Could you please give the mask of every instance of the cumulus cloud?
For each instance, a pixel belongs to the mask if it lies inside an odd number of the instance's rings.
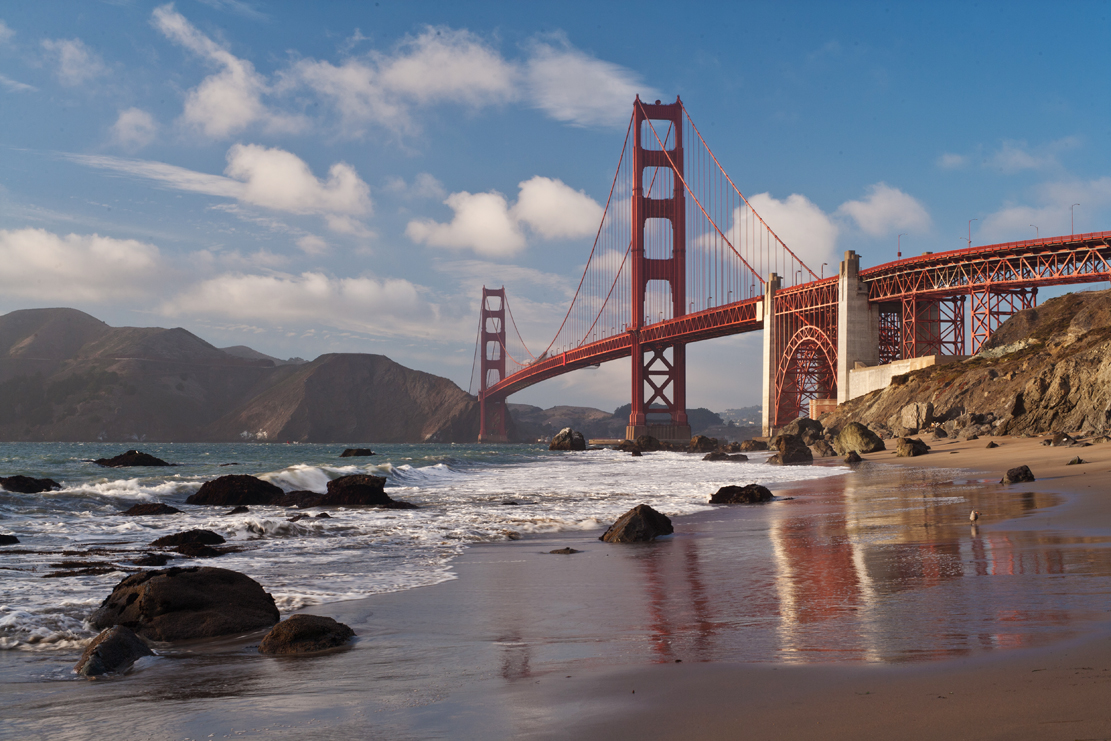
[[[850,217],[863,232],[874,237],[880,237],[903,230],[922,231],[929,229],[931,221],[927,212],[920,202],[904,192],[881,182],[869,187],[867,198],[857,201],[848,201],[841,205],[839,212]]]
[[[38,90],[34,86],[17,81],[0,74],[0,85],[10,92],[30,92]]]
[[[534,105],[555,119],[576,126],[624,126],[629,118],[632,104],[638,92],[645,100],[654,100],[658,95],[657,91],[641,82],[636,75],[626,68],[598,59],[572,47],[564,40],[559,44],[536,43],[526,66],[529,93]]]
[[[183,122],[212,138],[224,138],[241,131],[253,123],[261,121],[272,131],[300,131],[306,124],[300,117],[286,115],[270,110],[262,101],[262,96],[269,89],[265,78],[257,72],[251,62],[237,57],[201,32],[179,13],[174,10],[172,3],[155,8],[152,15],[153,23],[167,38],[205,60],[220,71],[207,77],[187,94],[182,117]]]
[[[55,73],[61,83],[67,86],[75,86],[83,84],[105,73],[107,69],[97,54],[90,49],[79,39],[71,39],[45,40],[41,42],[43,48],[56,65]]]
[[[361,58],[349,58],[338,66],[327,61],[303,59],[282,75],[284,88],[307,87],[328,101],[339,114],[344,134],[351,136],[361,135],[371,123],[399,132],[413,131],[412,106],[449,102],[476,108],[510,100],[517,96],[517,69],[474,34],[465,30],[428,27],[420,35],[403,41],[391,54],[373,53]]]
[[[315,177],[306,163],[294,154],[277,148],[238,144],[228,149],[225,176],[203,173],[164,163],[99,155],[65,154],[69,160],[89,166],[152,180],[174,189],[234,199],[242,203],[294,214],[315,214],[337,219],[334,223],[344,226],[337,231],[355,231],[353,217],[368,215],[372,209],[368,186],[360,179],[352,166],[342,162],[333,164],[325,181]]]
[[[437,308],[424,300],[418,287],[406,280],[364,277],[337,279],[315,271],[297,275],[223,274],[198,283],[163,304],[162,312],[171,316],[182,315],[209,316],[235,320],[304,325],[318,324],[388,336],[428,336],[436,330]]]
[[[1079,147],[1080,141],[1077,137],[1066,137],[1039,147],[1031,147],[1024,141],[1007,140],[1002,143],[1000,147],[986,162],[987,166],[1007,174],[1012,174],[1026,170],[1046,170],[1060,168],[1059,153]]]
[[[158,126],[151,114],[141,109],[133,107],[120,111],[116,122],[111,128],[113,139],[119,146],[129,150],[135,150],[146,146],[152,142],[157,134]]]
[[[420,173],[414,177],[412,184],[408,184],[403,178],[393,177],[387,180],[386,189],[407,198],[418,199],[436,198],[441,200],[445,198],[447,194],[441,182],[429,173]]]
[[[788,248],[816,272],[820,271],[822,262],[834,263],[836,259],[836,245],[839,229],[834,220],[819,207],[801,194],[793,194],[782,200],[776,199],[767,192],[749,197],[752,208],[778,236]],[[751,218],[746,207],[741,207],[734,213],[734,233],[740,224],[748,224]]]
[[[986,243],[1032,238],[1037,233],[1044,237],[1069,234],[1075,226],[1077,234],[1089,231],[1090,225],[1104,223],[1111,214],[1111,177],[1103,177],[1087,181],[1073,180],[1044,183],[1031,190],[1031,204],[1010,203],[983,218],[978,235]],[[1073,204],[1080,204],[1074,210],[1076,221],[1074,226],[1069,206]],[[1037,232],[1030,225],[1037,225]]]
[[[328,248],[327,242],[318,236],[309,234],[299,238],[296,243],[301,250],[307,254],[312,255],[319,255],[327,252]]]
[[[0,230],[0,261],[5,267],[0,273],[0,288],[7,296],[42,301],[53,301],[101,303],[145,296],[153,292],[164,267],[157,247],[135,240],[124,240],[92,235],[71,234],[63,236],[41,229],[28,228],[16,230]]]
[[[452,222],[440,223],[430,219],[413,220],[407,225],[406,234],[412,241],[438,247],[474,249],[479,254],[495,257],[512,256],[527,246],[523,225],[543,239],[567,239],[591,236],[597,231],[604,209],[582,191],[577,191],[557,179],[536,176],[519,184],[519,196],[512,208],[504,195],[495,191],[473,194],[466,191],[452,194],[444,202],[455,211]]]

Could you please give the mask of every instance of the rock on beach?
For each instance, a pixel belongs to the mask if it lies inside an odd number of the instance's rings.
[[[346,644],[356,634],[350,627],[329,617],[303,614],[295,614],[274,626],[261,641],[258,648],[259,653],[274,655],[283,655],[313,653],[335,648]]]
[[[672,534],[674,530],[670,518],[645,504],[640,504],[623,515],[598,539],[610,543],[626,543],[651,541],[660,536]]]
[[[155,653],[130,629],[120,624],[104,630],[90,642],[74,668],[75,673],[88,677],[93,677],[111,673],[123,673],[133,665],[135,661],[146,656],[151,656]]]
[[[1033,482],[1035,479],[1030,469],[1027,465],[1022,465],[1008,470],[999,483],[1008,484],[1028,482]]]
[[[744,504],[765,502],[774,499],[772,492],[764,486],[757,484],[751,484],[744,486],[729,485],[720,488],[708,501],[713,504]]]
[[[209,567],[191,567],[144,571],[124,578],[90,617],[90,623],[98,630],[118,625],[128,627],[141,637],[155,641],[175,641],[246,633],[277,624],[280,616],[272,596],[257,582],[245,575],[231,570]]]
[[[127,467],[146,466],[153,467],[174,465],[152,455],[136,450],[129,450],[124,453],[111,458],[105,458],[97,459],[93,462],[103,467]]]
[[[128,516],[146,516],[163,515],[180,514],[181,510],[164,503],[141,503],[132,506],[128,509],[121,512],[120,514]]]
[[[553,437],[549,445],[549,450],[570,451],[584,451],[586,448],[586,442],[583,434],[569,427],[563,429]]]
[[[57,482],[48,478],[36,478],[18,475],[7,477],[0,477],[0,485],[7,491],[15,493],[39,493],[61,489],[61,485]]]
[[[273,484],[253,476],[231,474],[203,483],[199,490],[186,499],[186,504],[223,506],[262,505],[274,504],[284,496],[283,490]]]

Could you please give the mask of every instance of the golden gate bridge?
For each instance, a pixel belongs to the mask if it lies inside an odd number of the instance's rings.
[[[810,411],[811,402],[831,404],[847,399],[850,369],[931,355],[966,355],[967,317],[971,315],[971,350],[975,354],[993,330],[1015,311],[1035,306],[1038,286],[1111,280],[1109,232],[1053,237],[927,254],[860,270],[858,254],[848,250],[836,276],[818,276],[760,217],[715,157],[679,98],[671,104],[641,102],[637,97],[601,222],[574,297],[550,344],[536,355],[527,348],[512,318],[506,288],[483,288],[472,391],[477,391],[481,410],[480,441],[506,442],[506,397],[557,375],[631,356],[631,409],[626,438],[647,434],[666,440],[687,440],[691,436],[686,411],[686,344],[733,334],[763,330],[762,400],[765,434]]]

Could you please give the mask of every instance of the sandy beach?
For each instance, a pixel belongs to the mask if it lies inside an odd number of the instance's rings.
[[[131,738],[497,738],[1103,738],[1111,736],[1111,720],[1101,700],[1111,677],[1111,633],[1108,629],[1108,506],[1104,496],[1111,478],[1111,445],[1047,449],[1036,439],[993,438],[1001,447],[986,450],[988,439],[936,444],[930,454],[909,460],[873,453],[856,473],[776,488],[779,501],[759,507],[726,507],[675,519],[676,536],[650,545],[620,546],[599,543],[595,532],[566,533],[471,547],[452,564],[458,578],[437,585],[311,608],[351,625],[359,636],[353,648],[313,659],[276,660],[259,657],[251,648],[259,637],[175,647],[124,677],[105,682],[66,681],[57,655],[42,654],[35,680],[1,684],[6,737],[93,738],[127,727]],[[1022,462],[1030,466],[1038,481],[1013,487],[996,484],[1004,470]],[[969,501],[984,514],[976,529],[968,523]],[[2,652],[0,670],[10,675],[17,658]],[[582,551],[568,556],[548,553],[564,546]],[[1087,462],[1065,466],[1077,454]]]

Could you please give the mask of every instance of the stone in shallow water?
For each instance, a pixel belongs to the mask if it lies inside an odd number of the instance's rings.
[[[0,534],[0,546],[7,545],[13,545],[21,543],[16,536],[8,534]]]
[[[1035,479],[1029,467],[1025,465],[1023,465],[1008,470],[999,483],[1007,484],[1027,482],[1033,482]]]
[[[5,490],[15,493],[38,493],[57,490],[61,488],[60,484],[53,480],[48,478],[36,478],[19,475],[7,477],[0,477],[0,484]]]
[[[628,511],[617,520],[599,539],[611,543],[621,543],[644,542],[653,540],[657,537],[670,534],[674,532],[670,518],[645,504],[641,504]]]
[[[564,547],[566,548],[556,549],[549,551],[550,554],[565,555],[569,555],[579,553],[582,551],[568,547]]]
[[[738,504],[757,503],[769,501],[774,498],[772,492],[764,486],[757,484],[751,484],[744,486],[731,485],[720,488],[710,499],[710,503],[723,504]]]
[[[282,655],[312,653],[338,647],[347,643],[356,633],[348,626],[328,617],[302,614],[296,614],[274,626],[261,641],[258,649],[261,654]]]
[[[225,543],[225,539],[213,531],[202,529],[194,529],[184,532],[160,537],[150,544],[155,547],[174,547],[189,544],[216,545]]]
[[[203,484],[198,491],[187,498],[186,504],[199,505],[233,506],[244,505],[263,505],[276,504],[284,497],[284,492],[277,486],[253,476],[232,474],[219,477]]]
[[[118,625],[104,630],[89,643],[80,659],[74,667],[75,672],[87,677],[99,676],[104,674],[125,672],[139,658],[155,655],[152,650],[129,628]]]
[[[163,466],[170,466],[175,465],[169,463],[154,456],[137,450],[129,450],[124,453],[111,458],[105,458],[94,460],[96,464],[104,467]]]
[[[344,450],[340,457],[363,457],[374,456],[375,454],[370,448],[349,448]]]
[[[143,503],[134,505],[120,514],[128,516],[144,516],[163,515],[180,514],[181,510],[164,503]]]

